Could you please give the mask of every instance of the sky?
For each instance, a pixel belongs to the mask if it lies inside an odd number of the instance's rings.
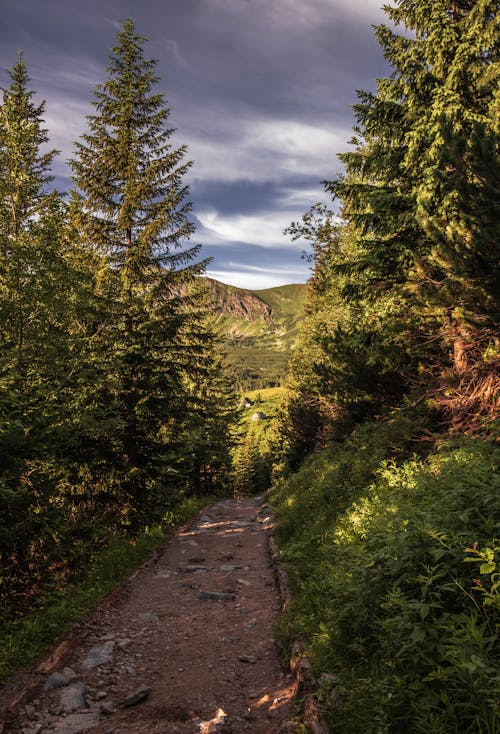
[[[22,50],[37,101],[46,100],[45,119],[51,146],[61,151],[52,168],[59,191],[71,188],[69,165],[75,142],[86,129],[85,115],[92,113],[92,91],[106,76],[105,68],[118,31],[126,18],[134,18],[137,31],[149,37],[144,46],[145,57],[158,59],[157,71],[161,79],[156,90],[164,93],[170,112],[169,122],[176,128],[173,145],[188,145],[187,159],[194,161],[187,178],[196,229],[192,244],[202,243],[204,256],[212,258],[207,275],[242,288],[259,289],[295,282],[305,282],[311,272],[302,255],[308,243],[291,241],[283,230],[318,201],[328,201],[321,182],[334,178],[342,169],[336,155],[347,149],[354,121],[352,109],[358,89],[375,89],[375,78],[387,76],[388,68],[373,34],[373,25],[385,22],[381,0],[140,0],[0,0],[0,88],[9,85],[8,71]]]

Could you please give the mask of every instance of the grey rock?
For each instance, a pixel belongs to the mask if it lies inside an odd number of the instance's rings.
[[[149,622],[153,622],[158,621],[158,615],[154,612],[146,612],[138,615],[140,620],[142,621]]]
[[[22,732],[22,734],[40,734],[43,730],[43,725],[41,724],[34,724],[34,725],[27,727],[23,727]]]
[[[255,657],[247,655],[240,655],[239,657],[239,661],[242,662],[250,664],[255,664],[257,661]]]
[[[57,722],[54,727],[55,734],[79,734],[87,731],[98,725],[99,715],[95,712],[82,713],[72,714]]]
[[[187,574],[190,573],[200,572],[205,572],[207,571],[206,567],[205,567],[198,565],[191,564],[178,568],[179,572]]]
[[[236,595],[232,593],[205,591],[201,590],[198,594],[198,599],[202,600],[221,601],[235,601]]]
[[[205,560],[206,560],[204,556],[195,556],[187,559],[190,564],[199,564],[205,562]]]
[[[132,642],[132,638],[126,638],[119,640],[117,643],[117,647],[122,650],[126,649]]]
[[[81,681],[76,681],[67,686],[61,691],[60,698],[60,702],[63,712],[68,713],[74,712],[86,707],[85,699],[85,695],[87,691],[87,686]]]
[[[229,564],[224,564],[219,567],[219,571],[226,572],[230,572],[241,568],[243,567],[235,565]]]
[[[120,702],[120,706],[125,707],[130,707],[138,704],[142,702],[148,698],[152,690],[149,686],[141,685],[130,694],[122,701]]]
[[[46,692],[53,690],[57,688],[61,688],[65,686],[70,682],[70,678],[66,675],[62,673],[58,672],[54,672],[46,681],[43,688]]]
[[[117,707],[111,702],[102,702],[100,705],[100,710],[103,714],[108,716],[111,715],[117,711]]]
[[[25,714],[30,717],[32,717],[34,716],[36,712],[36,708],[33,706],[29,704],[25,706]]]
[[[104,644],[96,645],[91,648],[86,657],[82,663],[82,667],[87,670],[91,670],[99,666],[110,665],[113,663],[114,655],[114,648],[115,642],[109,641]]]
[[[73,669],[69,667],[65,667],[64,669],[63,667],[63,675],[67,676],[70,681],[70,682],[74,680],[78,679],[78,675]]]

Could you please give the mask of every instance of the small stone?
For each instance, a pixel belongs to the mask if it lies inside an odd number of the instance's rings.
[[[224,564],[219,567],[220,572],[231,572],[241,568],[241,566],[238,566],[230,564]]]
[[[238,577],[237,581],[240,585],[249,586],[250,586],[250,582],[249,581],[244,579],[239,579]]]
[[[29,704],[25,706],[25,714],[30,717],[32,717],[34,716],[36,712],[36,708],[32,705]]]
[[[70,678],[62,673],[58,672],[54,672],[46,681],[43,688],[46,692],[53,690],[57,688],[61,688],[65,686],[70,682]]]
[[[205,560],[206,560],[204,556],[196,556],[194,557],[188,558],[188,562],[191,564],[197,564],[205,562]]]
[[[225,593],[206,591],[200,591],[198,594],[198,599],[202,600],[221,601],[232,601],[236,599],[236,595],[231,593]]]
[[[100,705],[100,711],[105,715],[111,715],[114,713],[116,713],[117,709],[115,705],[111,702],[102,702]]]
[[[239,657],[239,661],[242,662],[250,664],[255,664],[257,661],[255,657],[247,655],[240,655]]]
[[[179,567],[179,572],[182,573],[188,574],[189,573],[197,573],[201,572],[204,573],[208,570],[205,567],[197,565],[194,565],[190,564],[192,565],[187,565],[183,567]]]
[[[64,669],[63,667],[63,675],[64,675],[71,681],[78,679],[78,675],[73,669],[69,667],[65,667]]]
[[[120,706],[125,707],[131,707],[138,704],[142,702],[148,698],[150,694],[152,689],[144,685],[142,685],[127,696],[124,700],[120,702]]]
[[[93,728],[98,725],[98,721],[99,717],[97,712],[87,712],[83,713],[78,713],[67,716],[55,723],[54,730],[55,734],[79,734]]]
[[[154,622],[158,621],[158,615],[154,612],[143,612],[145,613],[140,613],[138,616],[141,621],[148,622]]]
[[[102,645],[96,645],[91,648],[88,653],[87,656],[82,663],[82,667],[88,671],[100,666],[110,665],[113,663],[115,642],[109,641]]]
[[[81,681],[75,681],[61,692],[60,701],[63,712],[67,713],[71,713],[86,707],[85,699],[85,695],[87,691],[87,686]]]
[[[120,639],[117,643],[117,647],[122,650],[126,649],[132,642],[132,639],[128,638]]]
[[[96,695],[97,700],[101,700],[107,697],[108,695],[109,694],[105,691],[98,691]]]

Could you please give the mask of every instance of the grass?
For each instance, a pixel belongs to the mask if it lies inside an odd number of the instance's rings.
[[[397,414],[390,420],[361,426],[348,440],[308,459],[300,471],[275,487],[271,495],[280,525],[277,538],[289,573],[294,605],[280,625],[282,637],[304,639],[317,674],[324,672],[336,676],[335,688],[344,705],[327,709],[332,730],[352,734],[366,731],[377,734],[492,734],[499,731],[498,638],[500,603],[500,550],[498,540],[500,482],[497,471],[498,451],[487,441],[467,439],[442,446],[425,458],[412,455],[414,423]],[[319,694],[328,707],[330,681]]]
[[[213,501],[213,497],[208,498],[189,498],[167,513],[161,525],[146,530],[133,540],[117,537],[111,539],[107,549],[94,558],[82,581],[75,586],[52,590],[30,613],[20,619],[0,622],[0,684],[4,682],[18,670],[35,662],[68,634],[71,626],[85,618],[95,607],[97,603],[115,588],[156,549],[167,541],[172,529],[186,521],[203,507]]]

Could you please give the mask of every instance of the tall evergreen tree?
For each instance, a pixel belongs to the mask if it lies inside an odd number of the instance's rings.
[[[144,504],[153,487],[165,480],[166,461],[187,416],[182,374],[203,348],[186,340],[194,306],[185,295],[184,285],[204,270],[204,261],[198,262],[199,246],[185,246],[193,232],[183,179],[191,164],[184,161],[186,147],[172,147],[170,139],[174,131],[166,125],[169,114],[162,94],[154,91],[158,78],[154,72],[156,61],[144,59],[142,46],[146,37],[136,34],[132,20],[126,20],[111,54],[107,81],[97,86],[94,95],[95,114],[88,117],[88,131],[77,145],[72,165],[76,190],[72,208],[78,212],[76,222],[87,242],[101,257],[99,291],[106,304],[101,357],[104,361],[103,379],[118,412],[112,452],[126,476],[131,495]]]
[[[376,93],[360,92],[351,150],[341,155],[346,174],[327,184],[327,190],[341,199],[342,225],[324,242],[321,226],[313,233],[315,265],[309,310],[309,334],[305,340],[306,362],[315,379],[309,382],[323,400],[336,404],[355,419],[397,403],[413,388],[431,390],[442,395],[450,387],[473,410],[483,410],[476,398],[484,378],[484,396],[491,394],[490,376],[495,362],[495,327],[499,314],[498,287],[498,103],[498,7],[492,0],[422,0],[400,0],[385,9],[394,23],[404,25],[403,32],[381,25],[375,32],[393,72],[389,78],[378,80]],[[296,410],[298,416],[309,399],[296,378]],[[471,397],[469,402],[465,374],[469,368]]]
[[[43,329],[46,316],[49,284],[47,280],[53,252],[46,252],[51,246],[58,206],[53,193],[47,189],[51,179],[49,170],[56,151],[41,152],[41,147],[48,142],[48,135],[43,123],[44,103],[36,105],[33,100],[34,92],[28,89],[29,79],[22,55],[10,71],[11,84],[3,93],[3,100],[0,109],[0,287],[2,291],[0,318],[2,330],[0,347],[3,365],[12,367],[19,377],[26,374],[31,360],[35,359],[42,344],[38,330]]]

